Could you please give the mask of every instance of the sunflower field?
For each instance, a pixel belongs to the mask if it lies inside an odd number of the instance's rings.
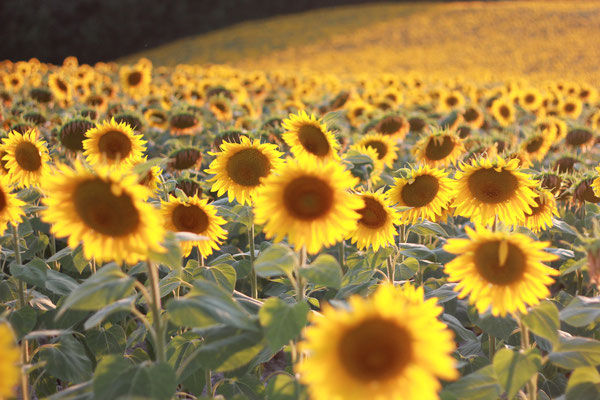
[[[348,47],[317,56],[313,70],[305,61],[321,47],[311,45],[276,51],[269,60],[249,57],[230,63],[164,63],[153,51],[139,58],[87,65],[70,56],[59,66],[33,60],[0,62],[0,399],[102,400],[129,399],[333,399],[464,399],[591,400],[600,398],[600,80],[588,58],[570,68],[569,61],[528,74],[550,51],[519,59],[510,70],[475,60],[471,70],[463,57],[443,72],[457,48],[450,43],[429,68],[407,65],[401,52],[380,63],[368,39],[371,32],[388,32],[389,21],[347,38]],[[577,12],[559,2],[550,4],[438,5],[414,17],[422,21],[464,7],[460,18],[475,21],[470,13],[505,15],[522,7],[565,25],[600,19],[600,6],[581,4]],[[578,44],[566,37],[563,61],[574,57]],[[502,29],[527,26],[507,16]],[[366,20],[382,11],[358,7]],[[345,24],[355,24],[341,17],[352,8],[331,12]],[[422,4],[397,8],[399,18]],[[485,47],[479,44],[464,51],[470,55]]]

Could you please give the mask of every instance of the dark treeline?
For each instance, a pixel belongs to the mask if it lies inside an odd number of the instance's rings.
[[[376,2],[373,0],[0,0],[0,35],[2,42],[0,49],[0,59],[23,60],[35,57],[44,62],[59,63],[68,55],[76,55],[81,62],[89,63],[111,60],[183,37],[203,33],[243,21],[331,6]]]

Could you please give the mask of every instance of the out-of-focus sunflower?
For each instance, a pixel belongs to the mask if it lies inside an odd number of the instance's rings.
[[[181,148],[173,152],[170,156],[168,164],[168,168],[177,171],[181,171],[192,168],[200,168],[202,161],[202,154],[200,150],[196,148],[188,147],[184,147],[186,148]]]
[[[356,195],[359,196],[364,200],[365,206],[357,211],[361,215],[356,230],[350,233],[348,236],[352,243],[356,243],[359,249],[364,249],[372,246],[374,251],[394,243],[395,228],[400,222],[400,218],[398,212],[390,206],[389,202],[384,194],[377,192],[373,193],[369,192],[362,192]]]
[[[171,134],[178,136],[183,135],[192,135],[198,133],[202,130],[202,124],[200,120],[194,113],[187,111],[181,111],[175,112],[169,117],[168,123]]]
[[[587,119],[587,121],[591,128],[595,130],[600,130],[600,109],[598,109],[590,115]]]
[[[384,135],[389,136],[396,140],[403,139],[410,130],[410,126],[409,122],[405,117],[397,115],[387,115],[379,120],[374,124],[372,125],[371,129],[367,129]]]
[[[439,98],[438,107],[439,111],[450,111],[463,106],[465,103],[464,97],[460,91],[456,90],[449,91],[443,90],[440,94]]]
[[[18,92],[25,84],[25,79],[22,74],[17,72],[13,72],[5,75],[2,77],[4,86],[6,89],[12,92]]]
[[[566,137],[568,131],[568,127],[565,121],[557,117],[549,116],[540,119],[536,121],[535,126],[537,130],[543,131],[549,136],[553,136],[553,142],[557,142]]]
[[[507,161],[499,157],[495,160],[485,158],[472,160],[469,165],[462,163],[455,177],[457,181],[457,194],[453,205],[456,209],[456,214],[469,218],[474,222],[486,225],[494,223],[495,218],[507,225],[514,225],[525,218],[525,213],[531,213],[531,206],[537,206],[534,199],[537,195],[532,189],[538,183],[528,175],[519,171],[519,160],[515,159]]]
[[[478,225],[475,231],[467,226],[466,231],[470,239],[449,239],[443,250],[459,256],[444,266],[449,282],[458,282],[455,290],[460,292],[459,298],[469,297],[470,303],[475,305],[479,312],[484,313],[491,305],[491,312],[495,316],[518,312],[527,313],[527,305],[532,306],[550,294],[547,285],[554,283],[553,275],[559,275],[558,271],[547,266],[543,262],[558,259],[556,255],[543,251],[551,243],[535,241],[523,234],[502,232],[493,232]]]
[[[69,120],[62,125],[58,133],[61,144],[67,149],[74,152],[78,152],[83,151],[83,142],[86,138],[85,133],[96,126],[91,120],[84,118],[75,118],[70,120]]]
[[[194,246],[197,246],[202,257],[207,257],[213,253],[213,250],[218,250],[220,245],[227,236],[227,232],[221,227],[227,222],[222,218],[217,215],[217,208],[212,205],[208,204],[208,199],[201,199],[196,196],[189,197],[186,201],[170,195],[167,203],[163,201],[161,206],[166,228],[171,231],[176,232],[189,232],[206,237],[206,240],[193,240],[179,242],[184,256],[188,256],[191,252]]]
[[[525,214],[525,218],[522,224],[533,232],[537,233],[553,226],[553,222],[552,220],[553,216],[559,216],[554,195],[549,190],[543,189],[539,189],[535,191],[539,195],[535,198],[536,206],[531,207],[531,212]]]
[[[446,130],[433,129],[430,133],[421,138],[414,146],[413,152],[417,161],[424,164],[434,167],[443,167],[455,164],[465,151],[465,148],[461,139],[454,131]]]
[[[455,190],[456,182],[447,177],[449,173],[441,169],[423,165],[408,172],[405,177],[396,178],[392,187],[387,193],[390,204],[403,207],[412,207],[399,213],[402,223],[416,223],[420,218],[433,221],[440,217],[443,211],[453,199],[455,195]]]
[[[93,166],[102,165],[106,165],[117,168],[130,167],[141,159],[146,148],[145,146],[146,142],[141,134],[136,134],[130,126],[126,123],[117,123],[113,118],[110,122],[106,121],[96,124],[96,127],[89,130],[85,134],[87,139],[83,141],[84,154],[88,162]]]
[[[296,367],[302,382],[307,385],[310,397],[315,400],[342,399],[346,400],[385,399],[399,400],[436,399],[441,386],[439,379],[453,380],[459,376],[452,356],[455,346],[452,333],[445,324],[439,321],[438,317],[443,311],[434,298],[423,301],[423,289],[407,285],[398,289],[389,283],[379,287],[373,296],[365,299],[356,295],[349,298],[349,308],[335,309],[326,305],[321,314],[311,314],[311,324],[305,331],[305,338],[298,347],[307,355]]]
[[[495,120],[497,121],[500,126],[505,127],[510,125],[515,122],[515,110],[513,104],[509,98],[502,97],[502,98],[497,99],[492,103],[490,111]]]
[[[521,147],[521,151],[526,153],[529,158],[534,161],[539,161],[543,160],[546,155],[552,144],[552,136],[543,131],[539,131],[529,136],[522,144]]]
[[[574,98],[567,98],[562,105],[560,112],[562,116],[572,119],[577,119],[581,113],[583,109],[583,104],[580,99]]]
[[[120,80],[123,91],[133,98],[138,99],[148,95],[150,84],[152,79],[150,70],[139,65],[132,66],[128,65],[123,65],[119,71]]]
[[[304,245],[310,254],[317,254],[323,246],[331,246],[346,237],[348,233],[354,230],[361,215],[358,210],[364,207],[364,201],[348,191],[359,182],[336,161],[318,162],[288,158],[285,164],[265,179],[255,198],[255,219],[257,224],[265,224],[264,229],[267,238],[274,237],[277,242],[282,240],[287,234],[289,243],[293,244],[298,250]]]
[[[347,102],[345,108],[347,111],[347,116],[352,126],[359,126],[368,119],[368,115],[373,107],[368,103],[361,99],[358,98]]]
[[[134,172],[138,173],[138,183],[150,189],[152,193],[156,193],[158,190],[160,181],[160,177],[163,171],[161,167],[154,164],[152,167],[146,168],[141,172],[134,170]],[[147,163],[147,156],[145,156],[133,165],[134,168],[141,164]]]
[[[163,110],[155,108],[150,108],[144,112],[144,117],[149,126],[161,129],[165,129],[168,125],[168,119],[166,114]]]
[[[241,204],[250,204],[257,190],[261,185],[263,180],[284,163],[281,157],[283,153],[279,152],[276,145],[267,143],[261,144],[259,140],[252,141],[245,136],[241,136],[240,143],[223,142],[220,146],[221,151],[216,153],[208,153],[216,156],[205,172],[216,175],[207,181],[213,183],[211,190],[216,191],[219,197],[227,191],[229,201],[232,202],[234,198]]]
[[[23,134],[16,131],[10,132],[8,138],[4,138],[1,148],[6,154],[1,158],[6,162],[5,166],[11,181],[18,188],[33,186],[39,186],[43,178],[50,170],[49,164],[50,158],[45,142],[37,138],[38,134],[37,130],[29,130]]]
[[[596,204],[600,203],[600,196],[596,195],[594,186],[594,182],[596,178],[590,175],[592,174],[586,174],[578,181],[573,186],[573,194],[572,201],[579,206],[583,206],[585,202],[593,203]]]
[[[18,224],[21,220],[24,213],[22,208],[26,203],[16,197],[11,191],[10,178],[6,175],[0,176],[0,235],[2,235],[6,229],[6,228],[9,223]]]
[[[569,130],[565,138],[565,144],[573,149],[576,149],[584,151],[589,149],[593,147],[596,142],[596,136],[593,131],[584,127],[576,127]]]
[[[371,133],[362,137],[355,145],[373,148],[376,150],[378,159],[381,164],[386,166],[392,169],[394,161],[398,158],[398,147],[394,138],[380,133]]]
[[[54,73],[49,75],[48,80],[48,85],[54,97],[55,98],[60,101],[70,101],[72,96],[72,87],[68,81],[65,77],[58,73]]]
[[[332,132],[328,130],[326,124],[319,120],[312,113],[310,116],[303,110],[296,115],[290,114],[289,118],[283,121],[282,125],[286,132],[281,136],[289,147],[296,158],[306,158],[314,161],[318,160],[323,161],[334,159],[339,159],[337,152],[339,148],[339,144]]]
[[[209,108],[211,111],[219,121],[227,121],[232,119],[233,111],[231,103],[232,102],[223,96],[214,96],[209,99],[208,104]]]
[[[538,109],[542,104],[543,98],[541,94],[537,89],[531,87],[521,91],[519,95],[519,103],[524,110],[530,111],[534,111]]]
[[[484,115],[482,111],[476,106],[468,106],[462,114],[465,123],[469,125],[471,128],[478,129],[483,125],[484,121]]]
[[[0,322],[0,375],[3,379],[0,379],[0,398],[12,398],[16,396],[15,389],[19,382],[20,375],[20,369],[19,365],[20,359],[20,352],[12,330],[9,324],[5,322]]]
[[[119,263],[124,262],[131,264],[147,259],[149,250],[164,251],[160,245],[164,235],[164,229],[159,211],[143,200],[151,196],[151,190],[137,183],[137,175],[103,167],[97,168],[95,172],[89,170],[78,160],[72,169],[65,165],[59,165],[54,173],[44,180],[44,189],[47,195],[42,201],[48,208],[42,211],[42,219],[51,224],[51,232],[58,237],[68,237],[68,244],[72,249],[82,242],[85,257],[89,259],[95,258],[99,262],[115,261]]]

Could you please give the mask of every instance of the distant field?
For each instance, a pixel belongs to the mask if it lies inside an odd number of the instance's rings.
[[[131,61],[145,55],[156,64],[169,65],[184,63],[226,63],[246,69],[293,69],[304,68],[313,71],[341,73],[372,72],[394,72],[400,70],[417,70],[427,73],[451,76],[462,74],[494,79],[521,76],[532,78],[568,78],[596,83],[600,81],[600,70],[597,65],[600,54],[600,2],[564,2],[436,3],[383,4],[333,8],[245,23],[207,34],[180,40],[121,60]]]

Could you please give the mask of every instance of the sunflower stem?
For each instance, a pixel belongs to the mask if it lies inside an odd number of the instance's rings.
[[[212,399],[213,397],[213,390],[212,379],[211,368],[206,368],[205,373],[206,389],[208,398]]]
[[[22,261],[20,251],[19,242],[18,225],[14,224],[10,224],[12,230],[14,251],[16,263],[20,266],[22,265]],[[21,370],[21,379],[20,379],[22,399],[25,400],[29,400],[29,377],[27,371],[22,367]],[[26,288],[24,285],[22,280],[17,279],[17,284],[18,288],[17,292],[17,308],[20,309],[26,306]],[[24,366],[28,363],[29,354],[28,343],[24,338],[21,343],[21,350],[20,354],[21,360],[21,365]]]
[[[151,305],[153,314],[153,321],[156,339],[156,360],[159,362],[165,362],[166,360],[164,335],[162,330],[161,317],[161,310],[162,310],[159,286],[158,268],[149,260],[147,262],[148,272],[150,283],[152,299]]]
[[[11,226],[13,237],[13,247],[15,258],[16,263],[20,266],[22,265],[22,261],[20,252],[18,228],[15,224],[11,224]],[[18,297],[17,301],[18,309],[20,309],[25,306],[26,297],[25,288],[21,279],[17,279],[18,291]]]
[[[496,342],[495,337],[492,335],[488,333],[488,350],[489,358],[490,362],[492,362],[495,354]]]
[[[339,262],[342,270],[342,274],[345,270],[345,241],[343,240],[339,243],[338,248],[338,254]]]
[[[391,256],[389,256],[386,261],[387,261],[387,273],[388,279],[391,284],[394,284],[395,278],[394,269],[392,265]]]
[[[577,284],[576,295],[583,296],[582,289],[583,291],[583,275],[580,269],[575,270],[576,274]]]
[[[521,347],[524,352],[528,351],[530,349],[529,332],[528,328],[524,325],[521,319],[517,316],[516,316],[521,336]],[[538,375],[536,372],[533,377],[530,379],[526,385],[527,391],[527,400],[537,400],[537,379]]]
[[[255,229],[254,222],[252,222],[249,230],[248,231],[249,248],[251,267],[250,273],[251,285],[251,297],[258,300],[258,287],[257,276],[256,272],[254,268],[255,258],[255,246],[254,239]]]

